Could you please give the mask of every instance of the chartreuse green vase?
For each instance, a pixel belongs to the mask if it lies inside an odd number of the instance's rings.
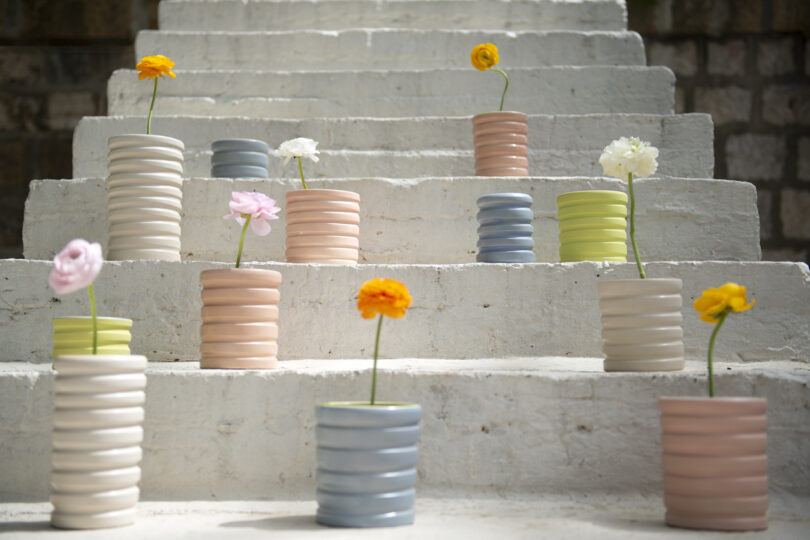
[[[54,319],[53,344],[52,357],[71,355],[93,355],[92,344],[92,317],[86,317],[63,317]],[[109,317],[97,317],[98,329],[97,355],[130,355],[130,348],[132,320],[123,318]]]
[[[560,239],[559,257],[561,262],[601,261],[626,262],[627,251],[626,238],[627,194],[616,191],[590,190],[565,193],[557,198]]]

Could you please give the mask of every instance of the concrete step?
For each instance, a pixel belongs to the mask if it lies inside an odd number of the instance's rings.
[[[445,29],[540,30],[566,29],[571,30],[622,30],[626,28],[626,9],[623,1],[613,0],[560,1],[556,0],[501,2],[494,6],[489,2],[461,0],[429,0],[401,1],[354,0],[335,2],[328,1],[248,0],[178,0],[170,2],[162,2],[159,7],[159,28],[166,30],[202,31],[206,30],[253,31],[316,29],[325,30],[337,30],[347,28],[414,28],[440,30]]]
[[[387,117],[453,115],[470,115],[495,109],[499,102],[504,82],[499,74],[483,74],[473,69],[458,68],[446,70],[394,71],[271,72],[245,71],[177,71],[177,79],[161,85],[156,103],[156,111],[170,114],[283,118],[337,117],[356,116]],[[505,104],[506,108],[532,114],[574,114],[627,112],[657,114],[672,114],[674,105],[674,76],[668,68],[635,66],[601,66],[569,67],[521,68],[509,70],[510,87]],[[138,115],[148,111],[152,95],[152,86],[137,83],[137,71],[120,69],[114,73],[108,84],[108,113],[114,115]]]
[[[575,496],[596,494],[661,496],[660,434],[658,400],[660,396],[702,396],[707,392],[704,362],[689,362],[685,371],[670,373],[602,373],[599,358],[527,358],[450,361],[402,359],[379,363],[378,399],[418,402],[422,405],[418,490],[421,494],[471,498],[514,494]],[[196,363],[150,364],[147,375],[141,490],[144,500],[255,499],[313,499],[315,469],[314,404],[331,400],[368,400],[371,360],[366,360],[286,362],[279,369],[262,371],[199,370]],[[716,388],[722,396],[756,396],[768,398],[769,482],[771,492],[805,498],[810,496],[810,465],[807,460],[810,437],[810,409],[804,406],[810,375],[810,364],[780,362],[747,364],[721,362],[717,365]],[[0,448],[0,500],[14,501],[47,499],[54,372],[46,365],[0,362],[0,429],[4,443]],[[393,323],[384,328],[384,346],[396,332]],[[371,321],[365,331],[352,337],[373,340]]]
[[[390,322],[380,354],[385,358],[477,358],[523,356],[601,356],[600,318],[596,280],[638,277],[635,264],[575,263],[558,264],[366,265],[340,267],[310,264],[248,263],[255,238],[247,240],[246,266],[275,269],[282,273],[278,356],[279,360],[362,358],[371,355],[373,322],[360,318],[354,299],[363,282],[378,276],[400,280],[410,289],[413,303],[406,319]],[[711,328],[697,318],[691,303],[704,289],[732,281],[745,285],[757,302],[756,308],[728,322],[716,348],[717,360],[771,361],[780,360],[810,361],[810,272],[804,263],[738,262],[655,262],[646,264],[648,277],[674,277],[683,279],[684,343],[687,357],[703,359]],[[133,320],[132,350],[156,361],[199,361],[200,290],[199,274],[203,269],[232,267],[232,264],[204,262],[125,261],[106,263],[94,286],[101,316],[125,316]],[[0,265],[3,286],[0,290],[0,340],[3,344],[3,361],[50,362],[53,317],[89,314],[86,293],[56,297],[46,283],[51,261],[1,260]]]
[[[476,198],[487,193],[524,192],[533,196],[535,254],[539,262],[559,262],[559,251],[556,197],[564,192],[591,189],[626,190],[626,183],[611,178],[547,178],[444,177],[405,180],[378,178],[364,179],[329,179],[308,181],[311,188],[343,189],[361,193],[360,263],[384,264],[475,263],[477,237]],[[760,260],[760,251],[755,186],[736,181],[670,178],[640,180],[636,181],[638,240],[645,261],[664,260]],[[74,237],[91,238],[106,244],[107,230],[105,178],[68,180],[44,180],[31,182],[23,227],[24,257],[48,260]],[[222,223],[232,191],[260,191],[284,205],[286,191],[301,188],[299,179],[236,180],[219,178],[193,178],[184,181],[181,253],[184,260],[233,262],[238,225]],[[268,237],[248,239],[246,255],[256,261],[284,261],[284,209],[279,220],[272,222],[273,232]],[[632,247],[627,248],[632,261]]]
[[[272,148],[293,137],[309,137],[319,142],[320,158],[318,163],[307,162],[304,169],[308,178],[380,177],[403,178],[447,176],[467,176],[474,173],[472,126],[470,117],[432,117],[414,118],[268,119],[233,117],[153,116],[152,133],[173,136],[183,141],[186,149],[184,171],[186,177],[204,177],[210,175],[210,146],[214,140],[228,138],[254,138],[266,141]],[[694,113],[683,115],[604,114],[576,115],[530,115],[529,120],[529,146],[530,174],[549,176],[599,176],[603,172],[598,160],[604,147],[617,137],[632,135],[647,141],[660,149],[658,174],[677,177],[713,178],[713,128],[710,115]],[[83,117],[74,132],[73,153],[73,174],[74,178],[107,177],[107,139],[113,135],[145,132],[146,116]],[[298,177],[293,163],[284,168],[282,159],[272,159],[267,171],[271,177]]]
[[[309,70],[364,69],[433,69],[459,67],[474,69],[470,64],[470,50],[479,43],[492,42],[498,46],[503,69],[555,65],[646,65],[643,43],[638,33],[623,31],[516,31],[372,29],[340,30],[301,30],[270,32],[212,32],[142,31],[138,33],[135,45],[136,59],[147,55],[162,54],[173,59],[179,69]]]

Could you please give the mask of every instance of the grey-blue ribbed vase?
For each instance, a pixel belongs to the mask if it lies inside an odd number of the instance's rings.
[[[328,526],[361,528],[398,526],[412,524],[415,517],[414,507],[417,470],[419,426],[422,410],[419,404],[381,402],[373,406],[365,402],[330,402],[316,406],[317,478],[317,522]]]
[[[477,262],[504,263],[520,263],[535,262],[532,219],[533,219],[532,196],[522,193],[495,193],[479,197],[477,201],[479,209],[477,217],[479,223],[478,234],[478,253],[476,258]]]
[[[269,176],[267,171],[269,146],[263,141],[251,139],[225,139],[212,142],[211,177],[238,178],[265,178]]]

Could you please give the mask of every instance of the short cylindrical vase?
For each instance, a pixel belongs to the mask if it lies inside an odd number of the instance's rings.
[[[359,258],[360,195],[351,191],[323,189],[293,190],[286,193],[285,223],[286,231],[286,260],[291,263],[356,264]]]
[[[507,111],[478,114],[472,118],[475,162],[475,176],[528,176],[528,117],[525,113]]]
[[[211,177],[238,178],[265,178],[269,176],[267,171],[269,146],[263,141],[252,139],[223,139],[212,142]]]
[[[626,238],[627,194],[615,191],[590,190],[566,193],[557,197],[560,247],[559,252],[560,262],[603,261],[626,262],[627,251]]]
[[[52,353],[53,357],[68,355],[93,355],[93,325],[91,316],[85,317],[59,317],[53,319],[53,346]],[[108,317],[97,317],[97,355],[130,355],[130,350],[132,320],[124,318]]]
[[[478,253],[476,257],[477,262],[505,263],[526,263],[535,261],[533,234],[533,225],[532,196],[522,193],[496,193],[478,197],[477,204],[479,208],[477,219],[479,223],[478,231]]]

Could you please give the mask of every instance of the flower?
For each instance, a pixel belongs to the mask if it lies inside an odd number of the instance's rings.
[[[232,192],[232,196],[233,200],[229,202],[229,206],[231,213],[225,216],[224,219],[234,219],[241,225],[245,226],[247,217],[251,218],[250,226],[254,233],[260,236],[265,236],[271,231],[271,227],[265,220],[279,219],[277,214],[281,209],[275,205],[276,201],[261,193],[251,192]]]
[[[320,161],[316,154],[320,153],[317,149],[318,142],[308,138],[301,137],[285,141],[279,146],[278,151],[285,159],[283,164],[286,165],[291,158],[306,158],[310,159],[314,162]]]
[[[693,305],[694,309],[700,313],[700,319],[707,323],[714,324],[716,323],[729,312],[740,312],[748,310],[756,303],[753,299],[750,303],[747,300],[745,287],[732,282],[728,282],[719,288],[710,288],[705,290],[700,298],[696,299]]]
[[[136,67],[139,72],[139,80],[149,79],[153,79],[159,76],[168,75],[173,78],[177,77],[171,70],[175,64],[170,58],[160,55],[143,57]]]
[[[487,43],[483,44],[480,44],[473,48],[471,55],[471,64],[477,69],[483,71],[497,65],[499,61],[498,51],[497,46],[491,43]]]
[[[49,276],[49,284],[56,294],[62,295],[74,292],[82,288],[90,286],[100,272],[103,262],[102,250],[99,243],[90,243],[83,239],[73,239],[54,258],[54,266]]]
[[[364,283],[359,292],[357,306],[362,313],[362,317],[368,319],[374,318],[377,313],[394,318],[403,318],[407,308],[412,304],[408,289],[400,282],[392,279],[376,278]]]
[[[649,177],[656,171],[658,164],[656,160],[659,154],[658,149],[647,142],[642,141],[635,137],[628,138],[623,137],[613,141],[604,149],[598,161],[602,165],[604,174],[613,177],[626,181],[631,173],[636,177]]]

